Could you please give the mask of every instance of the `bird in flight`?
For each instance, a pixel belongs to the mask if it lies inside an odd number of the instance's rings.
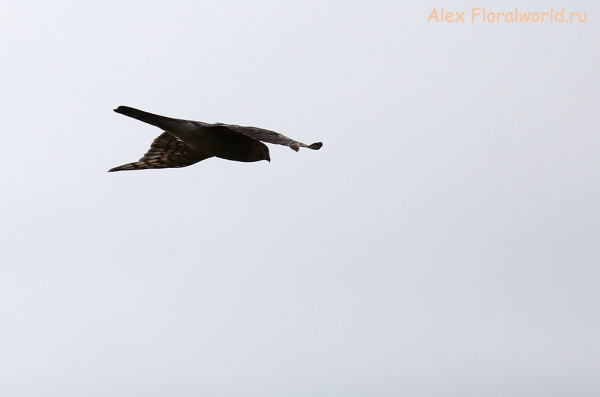
[[[302,147],[318,150],[323,144],[319,142],[308,145],[294,140],[276,132],[260,128],[219,123],[214,124],[170,118],[146,112],[126,106],[119,106],[115,112],[134,118],[162,129],[164,132],[153,141],[149,150],[139,161],[112,168],[109,172],[146,169],[173,168],[185,167],[212,157],[217,157],[229,160],[245,162],[251,162],[266,160],[270,162],[269,149],[263,142],[287,146],[297,151]]]

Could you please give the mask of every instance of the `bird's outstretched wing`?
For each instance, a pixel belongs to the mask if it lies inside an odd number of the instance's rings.
[[[308,145],[292,139],[279,133],[261,128],[217,123],[210,126],[217,126],[226,127],[250,137],[264,142],[291,147],[293,150],[298,151],[300,147],[306,147],[314,150],[318,150],[324,145],[320,142],[318,142]]]
[[[165,131],[154,140],[148,152],[138,161],[110,169],[109,172],[129,170],[151,169],[170,168],[179,168],[191,165],[211,157],[212,155],[190,146],[184,143]]]

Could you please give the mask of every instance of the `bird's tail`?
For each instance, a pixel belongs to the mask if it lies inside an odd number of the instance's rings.
[[[116,109],[113,110],[116,112],[128,116],[160,128],[164,130],[168,130],[170,126],[171,127],[178,122],[178,120],[150,113],[133,108],[125,106],[120,106]]]

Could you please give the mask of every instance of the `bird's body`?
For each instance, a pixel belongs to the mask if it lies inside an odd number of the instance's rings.
[[[161,116],[124,106],[120,106],[114,111],[160,128],[165,132],[155,139],[146,155],[136,162],[113,168],[108,172],[127,170],[185,167],[211,157],[217,157],[229,160],[245,162],[253,162],[263,160],[270,161],[269,150],[263,142],[278,144],[288,146],[297,152],[301,146],[317,150],[323,145],[319,142],[309,145],[296,141],[276,132],[254,127],[248,127],[218,123],[213,124],[202,122],[177,119]]]

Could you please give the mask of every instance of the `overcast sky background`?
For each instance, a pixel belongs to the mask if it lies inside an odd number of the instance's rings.
[[[600,92],[599,2],[593,1],[382,2],[364,1],[219,1],[161,2],[4,1],[0,5],[0,113],[3,149],[0,161],[0,395],[11,396],[597,396],[600,391]],[[184,169],[107,173],[108,169],[140,158],[161,130],[111,111],[122,104],[173,117],[269,128],[306,143],[324,142],[319,152],[270,145],[272,162],[240,163],[213,158]],[[587,12],[587,23],[540,24],[426,23],[433,8],[470,12],[471,6],[510,12],[515,6],[528,11],[548,12],[550,7]]]

